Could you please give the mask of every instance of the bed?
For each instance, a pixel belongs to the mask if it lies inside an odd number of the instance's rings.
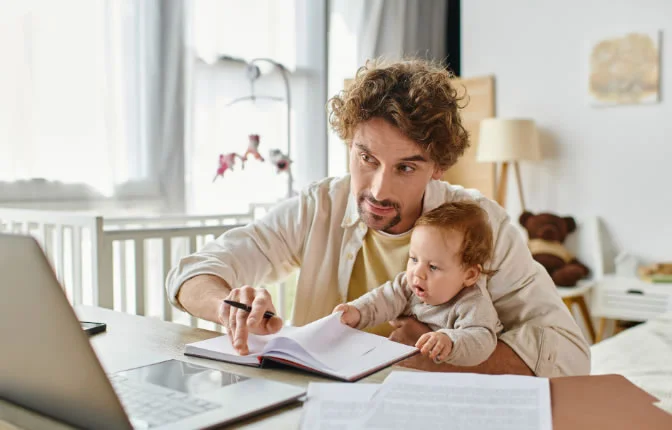
[[[672,311],[650,320],[642,324],[624,331],[617,335],[600,342],[591,347],[591,374],[621,374],[638,386],[660,400],[658,406],[672,414]]]

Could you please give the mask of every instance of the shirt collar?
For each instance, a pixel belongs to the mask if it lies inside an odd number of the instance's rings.
[[[446,201],[445,194],[441,192],[441,181],[435,180],[431,180],[425,189],[424,198],[422,214],[434,209]],[[357,223],[360,219],[356,198],[351,192],[349,192],[347,205],[341,225],[342,228],[346,228],[351,227]]]
[[[352,195],[351,189],[348,194],[348,200],[347,205],[343,219],[341,225],[342,228],[346,228],[352,226],[358,222],[360,218],[358,209],[357,204],[356,197]]]

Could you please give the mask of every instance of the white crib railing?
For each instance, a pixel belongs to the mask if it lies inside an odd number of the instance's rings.
[[[99,279],[108,277],[104,246],[101,239],[103,232],[103,221],[102,217],[74,213],[16,209],[0,209],[0,231],[15,233],[29,234],[35,237],[41,245],[50,261],[59,280],[64,286],[69,299],[75,304],[87,302],[108,308],[112,307],[111,296],[104,289],[92,287],[98,285]]]
[[[104,230],[105,247],[111,247],[112,260],[115,271],[112,277],[114,284],[105,286],[118,294],[114,296],[115,309],[140,315],[157,315],[149,309],[150,302],[161,303],[157,314],[165,321],[175,321],[172,307],[163,289],[163,284],[169,271],[180,256],[194,252],[204,244],[226,231],[240,225],[228,225],[224,226],[200,226],[155,228],[129,228]],[[159,272],[161,276],[150,281],[151,271]],[[190,325],[194,326],[198,324],[196,318],[190,317]],[[160,289],[147,288],[148,285],[161,285]],[[156,300],[151,300],[153,294]],[[132,257],[130,263],[128,256]]]
[[[205,328],[218,329],[214,324],[199,320],[172,308],[165,293],[164,285],[167,274],[180,257],[194,252],[206,243],[230,229],[245,225],[264,213],[269,208],[258,206],[251,208],[250,213],[219,216],[175,216],[120,218],[104,218],[100,216],[75,213],[0,208],[0,231],[29,234],[35,236],[45,251],[70,301],[74,304],[90,304],[140,315],[145,315]],[[279,316],[285,318],[286,300],[285,283],[268,286],[278,306]]]

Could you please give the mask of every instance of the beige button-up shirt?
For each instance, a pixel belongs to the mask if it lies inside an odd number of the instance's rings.
[[[246,285],[262,285],[282,279],[300,267],[292,319],[294,325],[303,325],[328,315],[336,305],[347,300],[347,290],[355,258],[361,247],[367,227],[359,218],[356,201],[350,191],[350,176],[339,178],[328,178],[315,183],[303,191],[300,195],[282,202],[262,218],[244,227],[228,231],[196,253],[181,259],[168,275],[166,285],[168,295],[173,305],[180,308],[176,298],[179,289],[186,280],[198,275],[207,274],[219,276],[234,288]],[[561,299],[550,277],[543,267],[534,261],[522,235],[512,224],[506,213],[499,205],[476,192],[441,181],[431,181],[425,190],[423,213],[449,201],[474,200],[488,213],[495,240],[494,254],[490,267],[499,271],[487,282],[486,289],[490,295],[504,329],[498,337],[513,349],[538,376],[549,377],[567,375],[588,374],[590,369],[590,353],[588,345],[579,328]]]

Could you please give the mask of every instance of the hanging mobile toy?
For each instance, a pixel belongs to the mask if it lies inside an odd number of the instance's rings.
[[[276,174],[284,171],[289,171],[290,165],[293,161],[289,159],[289,157],[281,152],[279,149],[274,149],[270,151],[270,161],[275,165],[276,169]]]
[[[260,154],[258,150],[260,143],[260,138],[258,134],[249,135],[248,147],[243,157],[244,161],[247,161],[248,156],[251,155],[256,159],[263,162],[265,161],[261,154]]]
[[[276,169],[276,173],[287,172],[287,196],[289,197],[295,194],[293,187],[293,177],[290,166],[293,162],[290,158],[291,144],[292,140],[291,135],[291,116],[292,108],[289,77],[289,73],[286,67],[282,64],[271,59],[265,58],[256,58],[249,61],[238,59],[233,60],[245,63],[245,74],[250,86],[250,94],[245,96],[234,99],[226,105],[230,106],[240,102],[250,101],[254,104],[260,99],[286,103],[286,138],[288,150],[286,155],[278,149],[270,150],[270,160]],[[285,98],[267,95],[259,95],[255,94],[255,82],[263,76],[257,62],[264,62],[269,63],[279,71],[284,83],[285,91]],[[260,142],[259,135],[251,134],[248,141],[248,147],[243,157],[238,156],[242,161],[242,168],[244,169],[248,156],[252,155],[256,160],[265,161],[259,152],[259,146]],[[236,154],[231,153],[224,156],[220,156],[220,168],[215,179],[233,166]]]
[[[244,158],[239,155],[235,153],[229,153],[227,154],[220,154],[219,159],[219,165],[215,176],[213,179],[213,183],[219,176],[223,177],[224,173],[228,170],[233,170],[235,163],[235,159],[236,157],[241,159],[244,164]]]

